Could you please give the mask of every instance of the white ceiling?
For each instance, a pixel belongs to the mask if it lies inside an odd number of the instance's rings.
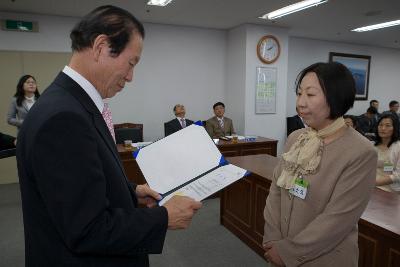
[[[400,0],[329,0],[328,3],[280,18],[273,22],[257,19],[261,15],[282,7],[300,1],[298,0],[174,0],[169,6],[163,7],[146,6],[147,0],[12,0],[0,0],[0,11],[79,17],[100,5],[109,4],[117,5],[130,11],[140,20],[144,22],[191,26],[218,29],[229,29],[246,23],[276,26],[288,28],[290,36],[294,36],[333,41],[388,47],[400,49],[400,26],[362,33],[350,32],[351,29],[376,23],[400,19]]]

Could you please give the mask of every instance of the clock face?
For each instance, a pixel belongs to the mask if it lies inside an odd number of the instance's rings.
[[[265,36],[263,37],[262,37],[258,44],[257,49],[257,54],[260,60],[265,63],[268,64],[272,63],[278,59],[280,52],[280,46],[278,41],[275,37],[271,36]]]

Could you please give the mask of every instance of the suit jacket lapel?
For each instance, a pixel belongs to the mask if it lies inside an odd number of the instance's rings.
[[[28,112],[29,111],[27,105],[26,101],[24,101],[23,100],[22,105],[26,112]]]
[[[225,117],[223,117],[224,126],[223,133],[224,131],[224,135],[227,131],[226,132],[227,126],[227,121]]]
[[[97,130],[113,155],[116,161],[124,174],[126,180],[126,175],[118,154],[115,143],[103,118],[102,115],[91,98],[87,94],[79,85],[67,75],[62,72],[60,73],[55,80],[55,84],[56,83],[63,87],[77,99],[82,105],[92,116],[94,124]]]

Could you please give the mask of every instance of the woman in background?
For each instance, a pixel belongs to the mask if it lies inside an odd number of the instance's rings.
[[[376,136],[377,136],[375,145],[378,155],[378,162],[376,178],[376,185],[381,189],[390,192],[395,192],[400,193],[400,152],[399,129],[399,121],[391,114],[383,114],[378,122],[378,126],[376,132]]]
[[[343,116],[353,105],[355,97],[355,84],[351,73],[344,65],[334,62],[332,63],[316,63],[303,70],[298,76],[296,89],[297,95],[296,104],[300,115],[309,127],[295,131],[288,138],[285,150],[274,173],[264,212],[265,222],[263,244],[266,259],[276,266],[329,267],[327,266],[358,267],[358,221],[366,207],[375,184],[377,157],[372,144],[354,129],[345,124]]]
[[[39,98],[40,94],[37,87],[36,80],[32,75],[23,75],[20,79],[17,85],[16,92],[13,98],[8,111],[7,120],[8,124],[15,126],[19,129],[23,122],[27,114],[34,103]]]

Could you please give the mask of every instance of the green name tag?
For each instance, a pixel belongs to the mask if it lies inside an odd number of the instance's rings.
[[[309,185],[309,182],[306,180],[302,178],[296,178],[294,187],[288,191],[290,192],[289,193],[293,195],[302,199],[305,199],[307,193],[307,189]]]

